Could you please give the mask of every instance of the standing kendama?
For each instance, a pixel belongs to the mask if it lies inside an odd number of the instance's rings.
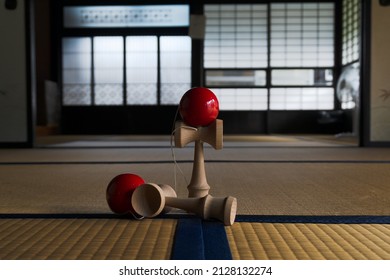
[[[122,178],[113,179],[107,189],[107,200],[112,211],[119,214],[123,212],[131,213],[135,216],[150,218],[169,212],[171,208],[178,208],[197,215],[204,219],[216,219],[221,221],[226,225],[233,225],[237,210],[237,199],[231,196],[223,197],[214,197],[208,193],[211,188],[208,183],[206,177],[204,154],[204,143],[209,143],[216,151],[223,148],[223,121],[217,118],[219,111],[219,103],[217,97],[210,89],[202,87],[195,87],[187,91],[182,97],[179,104],[179,110],[182,120],[176,121],[174,135],[175,147],[181,148],[194,141],[194,159],[191,180],[188,186],[188,198],[178,198],[173,188],[168,185],[146,182],[135,174]]]

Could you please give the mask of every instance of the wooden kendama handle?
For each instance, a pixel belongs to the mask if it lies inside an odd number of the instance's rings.
[[[188,191],[188,197],[203,197],[209,194],[210,187],[207,181],[205,170],[204,154],[204,150],[203,143],[199,140],[195,141],[194,158],[192,173],[191,180],[187,187]]]
[[[131,202],[136,213],[141,216],[150,218],[158,215],[167,207],[171,207],[178,208],[197,215],[205,219],[216,219],[221,221],[226,225],[232,225],[235,219],[237,210],[237,202],[236,198],[230,196],[228,197],[215,197],[208,195],[198,198],[179,198],[172,196],[165,196],[171,192],[170,187],[166,184],[164,191],[159,185],[152,183],[146,183],[136,188],[132,195]]]
[[[210,187],[208,183],[206,177],[204,159],[204,142],[208,143],[216,149],[222,149],[223,141],[223,120],[217,119],[209,125],[204,127],[199,127],[195,128],[187,126],[183,121],[176,121],[175,136],[175,147],[183,147],[191,142],[195,142],[194,156],[194,160],[191,180],[189,185],[187,186],[188,192],[188,197],[203,197],[209,194]]]
[[[193,213],[207,220],[210,219],[216,219],[223,222],[224,224],[229,226],[233,224],[236,216],[237,208],[237,202],[236,198],[230,196],[226,197],[214,197],[210,195],[205,196],[200,198],[184,198],[166,197],[165,200],[166,205],[184,210],[188,212]]]

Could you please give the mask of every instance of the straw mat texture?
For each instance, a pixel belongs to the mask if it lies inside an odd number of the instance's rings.
[[[101,163],[139,163],[164,162],[169,164],[173,163],[172,152],[175,156],[177,161],[192,161],[194,157],[194,150],[192,145],[184,148],[174,148],[173,150],[168,147],[143,147],[121,148],[69,148],[13,149],[0,149],[0,164],[37,164],[48,163],[53,164],[76,163],[89,163],[94,164]],[[244,162],[252,161],[263,162],[285,162],[326,161],[357,162],[361,161],[368,162],[390,162],[390,149],[384,148],[336,147],[269,147],[255,143],[249,147],[247,143],[241,142],[239,143],[234,143],[236,146],[229,145],[225,142],[222,150],[215,150],[207,144],[204,145],[205,159],[209,161]]]
[[[60,219],[56,218],[42,219],[38,218],[34,219],[24,218],[26,219],[0,219],[0,259],[7,260],[17,259],[22,260],[43,260],[47,259],[56,260],[88,260],[93,259],[104,260],[117,259],[132,260],[151,260],[155,259],[164,260],[170,258],[172,244],[176,226],[176,220],[170,219],[158,220],[146,220],[138,221],[123,219]]]
[[[174,186],[179,197],[186,197],[188,181],[192,173],[193,147],[175,149],[176,158],[184,175],[177,173],[177,185],[174,180],[174,167],[168,137],[147,143],[140,142],[124,143],[96,143],[90,146],[79,143],[33,149],[10,149],[0,150],[0,220],[0,259],[126,259],[163,260],[172,259],[179,226],[185,224],[182,248],[198,248],[188,234],[188,225],[170,217],[163,219],[146,219],[141,221],[107,218],[103,215],[112,215],[106,201],[105,193],[108,182],[115,176],[122,173],[136,173],[149,182],[164,183]],[[336,146],[333,142],[318,146],[319,142],[269,138],[250,142],[239,139],[224,144],[224,149],[217,151],[205,144],[205,151],[207,180],[211,187],[210,194],[214,196],[235,196],[238,201],[237,215],[347,215],[390,216],[390,175],[389,171],[390,149],[372,149]],[[231,227],[225,227],[226,233],[209,227],[212,223],[198,223],[203,235],[198,244],[204,253],[203,257],[208,257],[208,246],[222,245],[215,241],[219,234],[227,237],[226,247],[233,259],[390,259],[390,224],[373,222],[360,224],[301,222],[260,221],[247,220],[238,222]]]
[[[233,224],[231,227],[226,227],[226,231],[232,254],[233,260],[367,260],[390,260],[390,224],[323,224],[301,223],[254,223],[242,222]]]
[[[214,196],[235,196],[238,201],[238,214],[261,215],[390,215],[390,189],[388,185],[390,176],[388,164],[331,164],[319,163],[315,164],[303,163],[247,163],[243,164],[231,163],[206,163],[207,180],[211,188],[210,193]],[[126,165],[114,164],[108,165],[104,164],[94,165],[86,164],[64,165],[25,165],[19,166],[9,165],[0,167],[0,213],[111,213],[106,202],[105,192],[108,182],[115,176],[122,173],[133,173],[138,174],[147,181],[173,185],[173,164],[151,164]],[[187,197],[186,184],[179,173],[176,190],[178,197]],[[192,163],[180,164],[188,180],[192,170]]]

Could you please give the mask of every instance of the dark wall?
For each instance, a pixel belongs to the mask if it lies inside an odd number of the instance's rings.
[[[169,135],[171,133],[175,118],[177,106],[99,106],[67,106],[62,108],[62,117],[61,132],[65,134],[153,134]]]
[[[51,46],[53,43],[51,39],[50,5],[51,0],[35,0],[35,13],[34,17],[35,21],[35,30],[36,74],[36,83],[37,87],[36,100],[36,119],[37,125],[46,125],[47,120],[46,117],[46,107],[44,85],[44,80],[55,80],[54,70],[52,60],[51,58],[52,54]]]
[[[172,131],[174,121],[181,119],[179,114],[177,115],[177,106],[75,106],[67,106],[62,108],[62,133],[67,134],[156,134],[169,135]],[[268,111],[221,111],[218,116],[218,119],[222,119],[224,123],[224,134],[262,134],[269,133],[280,134],[284,133],[319,134],[334,134],[352,131],[352,111]]]

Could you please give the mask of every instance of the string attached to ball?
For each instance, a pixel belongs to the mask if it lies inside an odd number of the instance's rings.
[[[179,108],[181,107],[178,106],[176,111],[172,127],[172,130],[170,140],[171,155],[174,163],[174,171],[173,169],[174,177],[174,185],[173,187],[176,192],[177,180],[177,169],[183,177],[186,183],[186,185],[188,185],[188,181],[184,173],[180,167],[176,159],[173,142],[174,138],[174,135],[177,129],[176,130],[175,125],[179,111]],[[183,126],[184,128],[193,130],[197,131],[198,129],[194,127],[188,126]]]

